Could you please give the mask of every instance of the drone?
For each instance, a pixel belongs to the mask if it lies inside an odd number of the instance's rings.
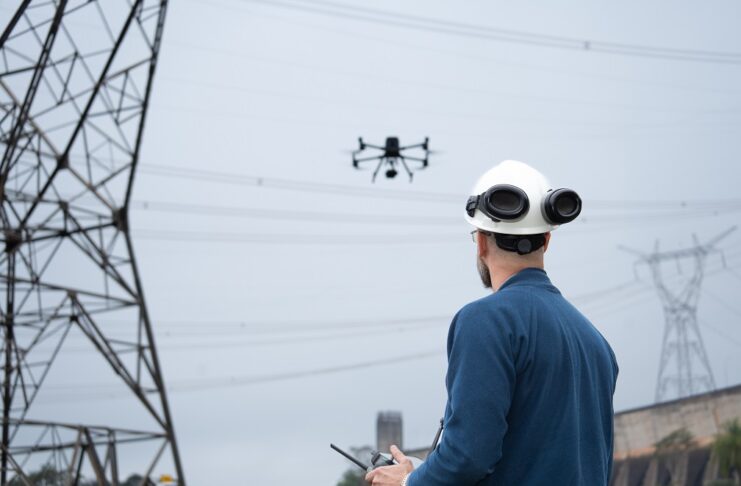
[[[428,165],[428,159],[430,152],[428,147],[429,137],[425,138],[424,142],[412,145],[404,146],[400,146],[399,137],[386,137],[385,146],[374,145],[365,143],[361,137],[359,137],[359,149],[352,152],[353,168],[360,169],[360,164],[372,161],[378,161],[377,165],[372,176],[372,182],[374,182],[381,168],[385,165],[388,167],[385,173],[386,178],[391,179],[395,178],[399,174],[397,169],[400,165],[407,173],[411,182],[413,178],[413,173],[406,161],[411,161],[422,164],[416,170],[425,169]],[[379,155],[357,158],[357,155],[367,149],[372,149],[384,151]],[[424,158],[404,155],[403,152],[412,149],[422,149],[424,152]]]

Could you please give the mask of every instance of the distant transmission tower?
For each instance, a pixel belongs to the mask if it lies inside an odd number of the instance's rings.
[[[53,468],[57,484],[78,485],[85,474],[99,485],[119,485],[119,474],[138,473],[142,485],[151,483],[148,477],[165,468],[181,486],[185,484],[166,395],[128,227],[128,209],[167,6],[167,0],[20,0],[4,3],[0,16],[0,211],[2,234],[0,265],[0,315],[2,330],[2,439],[0,484],[34,484],[31,473],[41,467]],[[108,364],[135,404],[124,415],[139,413],[148,420],[144,430],[110,426],[118,417],[105,414],[105,404],[94,409],[109,424],[88,425],[88,414],[78,422],[47,420],[57,407],[32,408],[50,371],[61,358],[77,359],[62,346],[71,332],[91,344],[106,369]],[[65,364],[63,375],[73,382],[98,370]]]
[[[655,398],[657,402],[680,398],[715,389],[715,383],[697,320],[697,308],[707,255],[717,251],[715,245],[737,228],[733,227],[702,245],[694,235],[695,246],[681,250],[660,252],[657,243],[653,252],[648,254],[626,248],[622,248],[639,256],[639,263],[647,264],[651,272],[653,282],[663,305],[665,317],[665,324]],[[672,261],[681,269],[681,261],[691,261],[691,269],[685,280],[676,287],[667,284],[662,269],[662,265]]]

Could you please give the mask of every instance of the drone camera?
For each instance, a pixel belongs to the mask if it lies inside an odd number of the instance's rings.
[[[398,174],[398,173],[399,172],[392,168],[392,169],[387,170],[385,174],[387,178],[391,179],[395,178]]]

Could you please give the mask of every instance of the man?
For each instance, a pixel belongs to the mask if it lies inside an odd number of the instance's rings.
[[[365,479],[375,486],[458,486],[474,485],[539,486],[607,486],[612,466],[613,416],[612,400],[618,369],[613,352],[604,338],[580,312],[567,302],[545,274],[543,261],[553,229],[578,217],[582,202],[576,192],[566,189],[552,190],[544,176],[526,164],[507,160],[481,176],[466,206],[466,219],[476,228],[473,233],[477,248],[477,265],[483,283],[495,293],[465,306],[453,319],[448,338],[447,402],[442,440],[417,470],[396,446],[390,449],[398,465],[375,469]]]

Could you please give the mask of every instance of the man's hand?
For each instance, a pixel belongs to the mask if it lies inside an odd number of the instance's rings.
[[[399,450],[397,446],[393,445],[390,448],[391,454],[398,464],[393,466],[386,466],[375,469],[366,475],[365,480],[370,484],[374,486],[400,486],[405,476],[413,471],[414,467],[411,461]]]

